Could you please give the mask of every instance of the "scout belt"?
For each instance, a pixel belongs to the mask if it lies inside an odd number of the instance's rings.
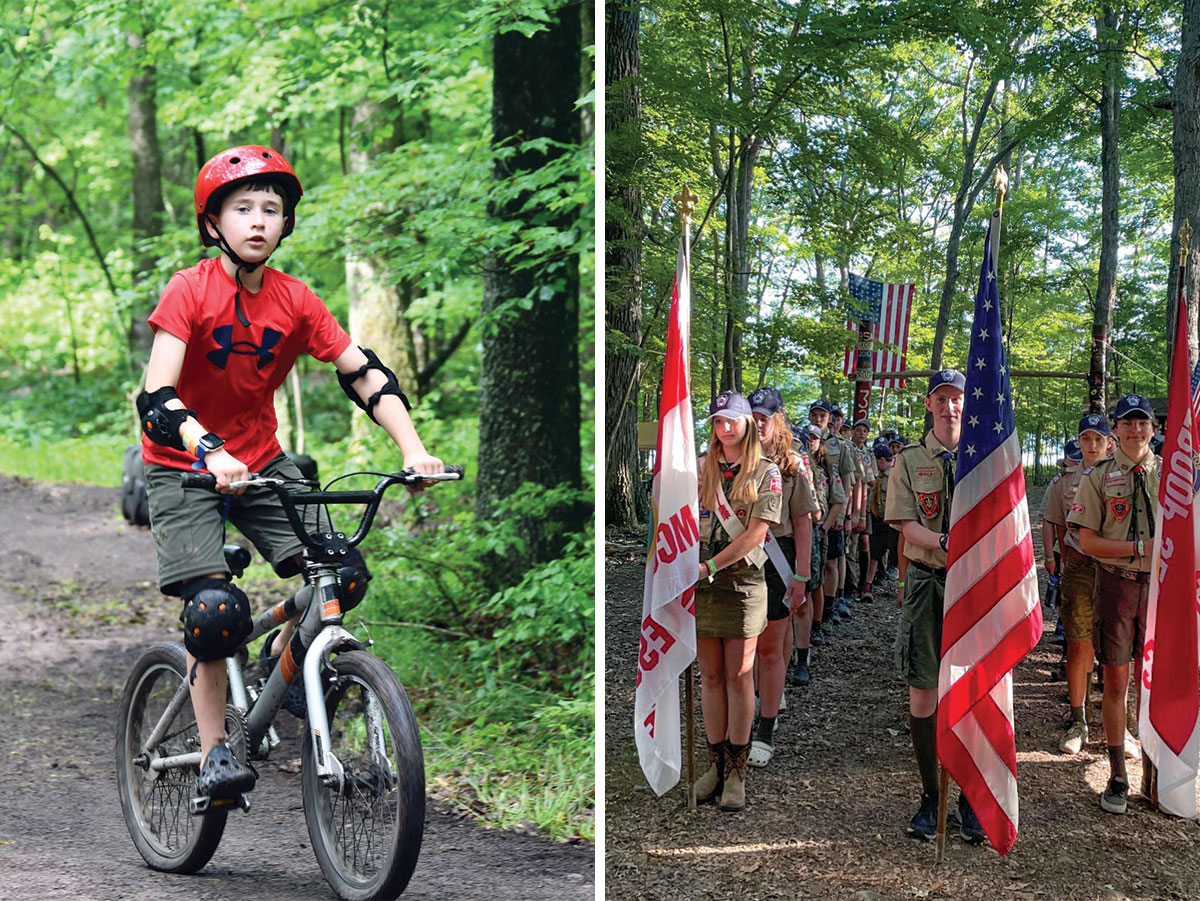
[[[1123,569],[1113,565],[1104,563],[1099,563],[1100,567],[1106,571],[1125,580],[1143,583],[1148,583],[1150,578],[1150,573],[1136,570],[1131,570]]]

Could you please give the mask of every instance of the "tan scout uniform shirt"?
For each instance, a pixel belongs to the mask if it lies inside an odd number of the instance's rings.
[[[1043,521],[1063,527],[1064,531],[1063,543],[1078,553],[1083,554],[1076,529],[1067,528],[1067,516],[1076,495],[1081,474],[1080,468],[1056,476],[1047,490],[1043,500]]]
[[[936,533],[943,531],[943,522],[949,523],[949,489],[941,455],[948,450],[935,438],[932,430],[926,434],[923,443],[908,444],[900,452],[891,476],[892,484],[886,498],[884,519],[890,524],[898,525],[905,521],[912,520]],[[936,569],[946,568],[946,553],[939,548],[926,549],[906,540],[903,552],[906,558]]]
[[[846,492],[850,491],[856,480],[857,467],[854,459],[852,442],[842,438],[833,436],[828,428],[822,433],[827,455],[833,466],[840,474],[843,487]]]
[[[730,494],[734,477],[740,470],[740,464],[721,464],[724,477],[722,486],[736,517],[743,526],[748,526],[750,518],[759,519],[772,523],[779,523],[782,510],[782,477],[777,465],[769,459],[761,459],[754,473],[754,481],[757,487],[758,499],[752,504],[733,499]],[[699,528],[701,545],[708,545],[708,555],[702,554],[701,559],[708,559],[717,554],[732,541],[715,513],[704,508],[702,503],[699,510],[700,519]],[[751,562],[761,566],[766,557],[765,551],[760,547],[746,556]],[[704,456],[697,462],[702,468]]]
[[[852,444],[858,468],[858,478],[867,483],[873,482],[876,474],[876,468],[874,464],[874,455],[870,448],[865,445],[861,448]]]
[[[1067,516],[1067,525],[1092,529],[1102,538],[1121,541],[1135,541],[1140,537],[1144,542],[1145,555],[1121,557],[1094,557],[1098,562],[1122,569],[1149,572],[1151,568],[1152,548],[1151,530],[1156,512],[1159,479],[1160,459],[1148,450],[1142,464],[1134,463],[1118,446],[1113,456],[1080,473],[1078,485]],[[1139,464],[1145,470],[1145,489],[1150,501],[1149,505],[1135,488],[1135,477],[1132,471]],[[1132,529],[1136,518],[1136,532]]]
[[[888,488],[889,471],[880,472],[876,470],[876,479],[872,482],[869,497],[869,512],[880,519],[884,518],[886,500]]]
[[[789,537],[793,535],[792,518],[803,519],[819,509],[809,476],[805,471],[807,461],[801,455],[796,454],[801,470],[795,477],[782,476],[782,504],[780,521],[770,526],[771,533],[778,538]]]

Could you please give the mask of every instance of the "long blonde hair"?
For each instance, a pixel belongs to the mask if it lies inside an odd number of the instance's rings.
[[[752,416],[744,415],[740,419],[746,423],[746,429],[741,443],[742,453],[738,462],[740,467],[727,498],[732,502],[742,502],[752,505],[758,498],[757,486],[754,474],[763,456],[762,446],[758,438],[757,429]],[[708,510],[716,509],[717,490],[721,483],[721,468],[718,459],[720,444],[716,429],[712,429],[708,451],[704,457],[699,483],[700,503]]]

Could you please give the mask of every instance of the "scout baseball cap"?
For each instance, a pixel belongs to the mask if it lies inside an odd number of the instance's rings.
[[[878,443],[873,446],[873,452],[875,457],[880,459],[891,460],[893,455],[888,444],[886,443]]]
[[[1154,419],[1155,415],[1148,399],[1144,396],[1136,394],[1128,394],[1118,400],[1113,415],[1115,421],[1129,416],[1138,415],[1147,418]]]
[[[815,401],[810,405],[809,410],[820,409],[830,413],[833,413],[834,407],[827,401],[822,399]]]
[[[781,410],[784,405],[779,391],[773,387],[766,387],[758,389],[750,395],[749,400],[753,413],[761,413],[769,416]]]
[[[1072,439],[1066,443],[1064,454],[1067,459],[1073,461],[1081,461],[1083,457],[1081,447],[1076,439]],[[1091,429],[1097,432],[1098,429]]]
[[[801,440],[806,441],[812,438],[821,438],[821,431],[814,426],[810,424],[799,429],[797,435]]]
[[[852,427],[856,428],[861,425],[869,427],[869,420],[866,418],[859,418],[853,422]]]
[[[734,419],[743,416],[751,415],[751,407],[746,398],[737,392],[725,391],[716,396],[710,404],[710,419],[717,416]]]
[[[839,418],[844,418],[844,415],[842,411],[837,405],[831,407],[831,416]]]
[[[930,396],[936,389],[945,385],[949,385],[955,388],[961,392],[965,392],[965,376],[957,370],[951,369],[944,369],[939,372],[935,373],[930,379],[926,397]]]
[[[1102,436],[1109,437],[1113,435],[1107,415],[1091,413],[1086,415],[1079,421],[1078,434],[1081,435],[1086,431],[1094,431]]]

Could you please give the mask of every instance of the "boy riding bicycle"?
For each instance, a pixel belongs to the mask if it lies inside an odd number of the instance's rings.
[[[273,396],[302,352],[334,365],[344,392],[388,433],[403,455],[404,467],[426,475],[443,472],[442,462],[426,452],[408,414],[409,404],[392,372],[370,350],[357,347],[313,292],[300,281],[263,265],[283,238],[293,231],[295,208],[303,193],[299,179],[281,154],[262,146],[241,146],[218,153],[200,169],[193,196],[202,245],[219,247],[221,254],[173,274],[149,320],[155,334],[143,392],[137,399],[147,473],[151,530],[155,541],[160,591],[183,599],[184,642],[188,655],[190,693],[203,753],[196,790],[199,795],[228,799],[253,788],[256,775],[225,746],[226,659],[234,654],[252,628],[247,596],[232,583],[223,552],[224,520],[232,521],[284,578],[299,573],[302,548],[274,494],[231,487],[252,472],[288,479],[302,478],[277,441]],[[204,468],[216,478],[217,493],[181,487],[179,473]],[[268,655],[278,657],[287,649],[295,624],[295,617],[268,641]]]

